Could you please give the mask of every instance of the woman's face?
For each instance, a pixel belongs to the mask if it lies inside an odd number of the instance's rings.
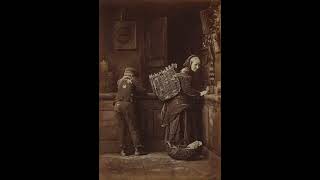
[[[200,59],[198,57],[194,57],[190,60],[191,64],[191,69],[194,73],[195,72],[200,68]]]

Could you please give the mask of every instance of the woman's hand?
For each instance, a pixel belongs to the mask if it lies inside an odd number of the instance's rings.
[[[207,94],[209,92],[205,90],[205,91],[200,92],[200,96],[203,96]]]
[[[201,93],[200,91],[200,96],[203,96],[207,94],[207,91],[202,91]]]
[[[207,85],[206,89],[207,90],[205,90],[201,92],[200,91],[200,96],[203,96],[207,94],[209,90],[209,87]]]

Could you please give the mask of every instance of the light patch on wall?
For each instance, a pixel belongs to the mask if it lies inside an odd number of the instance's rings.
[[[214,109],[212,108],[210,108],[209,115],[209,123],[210,127],[212,127],[214,122],[213,123],[214,119]]]
[[[211,127],[212,125],[213,127],[213,119],[210,118],[209,122]]]

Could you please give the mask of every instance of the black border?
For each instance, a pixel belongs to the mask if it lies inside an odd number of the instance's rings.
[[[222,179],[229,179],[285,179],[302,176],[306,180],[312,169],[307,161],[315,159],[317,153],[316,149],[318,126],[312,124],[319,119],[316,107],[318,91],[317,65],[313,64],[318,58],[317,46],[320,32],[316,26],[317,22],[316,5],[290,1],[286,3],[254,1],[222,1]],[[2,22],[3,32],[6,38],[2,39],[4,61],[2,77],[9,79],[2,81],[3,99],[3,128],[8,131],[3,131],[2,149],[7,151],[3,154],[7,159],[1,159],[7,168],[13,167],[8,176],[32,176],[32,178],[75,179],[79,178],[88,179],[98,178],[99,172],[98,111],[98,51],[99,1],[55,3],[51,1],[32,4],[31,2],[19,3],[14,1],[6,16],[6,20]]]
[[[1,153],[7,159],[2,161],[8,174],[9,179],[17,176],[28,177],[32,179],[99,179],[99,173],[99,81],[99,46],[99,0],[95,1],[71,1],[55,2],[51,1],[41,2],[16,2],[2,6],[9,11],[5,13],[6,21],[2,22],[4,37],[2,41],[4,49],[4,54],[3,77],[8,78],[6,81],[2,81],[3,93],[3,117],[5,121],[2,126],[7,132],[3,132],[2,149],[9,151]]]

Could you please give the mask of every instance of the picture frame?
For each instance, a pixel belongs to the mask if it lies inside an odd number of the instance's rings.
[[[135,50],[136,48],[136,22],[134,21],[116,21],[115,23],[114,21],[113,32],[113,48],[116,50]]]

